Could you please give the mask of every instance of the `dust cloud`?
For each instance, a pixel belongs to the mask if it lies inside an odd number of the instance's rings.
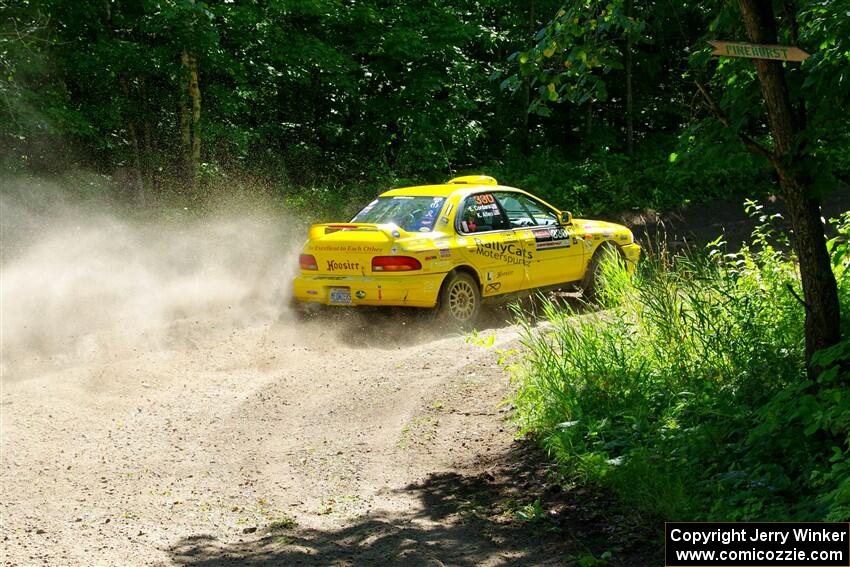
[[[0,351],[4,380],[23,376],[21,369],[45,363],[67,364],[100,356],[113,356],[154,349],[180,348],[181,328],[191,326],[224,333],[236,327],[272,322],[288,316],[289,284],[297,266],[295,255],[304,238],[303,227],[296,227],[281,213],[263,209],[255,203],[219,207],[200,217],[180,209],[154,221],[97,199],[69,198],[61,186],[0,179],[0,253]]]

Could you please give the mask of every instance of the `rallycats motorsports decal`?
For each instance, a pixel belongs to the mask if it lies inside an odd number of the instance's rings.
[[[475,244],[474,253],[485,257],[504,262],[508,264],[530,266],[533,255],[530,251],[523,249],[521,243],[514,241],[494,241],[486,242],[479,238],[472,238]]]
[[[538,251],[570,247],[570,234],[562,227],[549,227],[534,229],[531,232],[534,237],[536,249]]]

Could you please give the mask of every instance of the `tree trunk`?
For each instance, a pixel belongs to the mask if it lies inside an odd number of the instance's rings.
[[[133,159],[133,178],[134,200],[141,206],[145,206],[145,193],[142,169],[142,165],[141,152],[138,133],[138,129],[136,125],[137,120],[132,111],[125,110],[125,117],[128,134],[131,143]],[[125,77],[119,75],[119,84],[124,97],[124,102],[125,108],[131,106],[130,91],[128,83]]]
[[[184,171],[188,186],[192,188],[196,187],[197,176],[201,154],[201,133],[200,129],[201,107],[201,95],[199,85],[199,69],[196,55],[184,49],[181,54],[181,60],[183,76],[180,86],[180,110],[179,114]]]
[[[200,128],[201,110],[201,94],[199,86],[199,74],[197,57],[193,54],[190,54],[190,72],[189,93],[192,109],[192,134],[191,153],[192,171],[196,178],[201,156],[201,132]]]
[[[194,187],[195,173],[192,160],[192,126],[191,128],[192,114],[190,92],[191,73],[190,66],[190,57],[187,51],[183,50],[181,54],[181,78],[179,84],[179,113],[180,129],[181,151],[181,163],[183,176],[187,187]]]
[[[145,153],[149,155],[153,152],[153,142],[151,116],[149,95],[147,87],[147,80],[143,77],[139,77],[139,83],[140,87],[139,91],[141,100],[142,118],[142,137]]]
[[[805,333],[807,362],[816,351],[836,344],[840,339],[840,311],[836,283],[827,251],[819,199],[812,194],[808,175],[803,171],[798,139],[801,120],[796,116],[790,98],[784,74],[783,64],[779,61],[756,59],[755,64],[768,114],[768,120],[773,137],[773,163],[778,175],[794,235],[795,249],[798,257],[805,305]],[[750,41],[761,44],[777,44],[776,24],[771,0],[739,0],[740,10]],[[818,371],[810,367],[810,376]]]
[[[633,101],[633,87],[632,83],[633,75],[633,41],[630,29],[626,37],[625,60],[625,84],[626,126],[626,151],[627,155],[632,156],[634,151],[634,124]],[[632,10],[632,0],[625,0],[625,12],[631,24]]]

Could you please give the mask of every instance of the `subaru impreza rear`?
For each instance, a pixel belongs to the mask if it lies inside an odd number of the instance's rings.
[[[449,265],[439,262],[441,254],[440,246],[448,247],[448,234],[439,231],[441,214],[447,200],[445,196],[421,195],[391,195],[378,198],[365,207],[350,223],[313,224],[299,259],[300,275],[294,280],[293,293],[295,302],[342,306],[370,305],[424,307],[436,306],[441,284]]]

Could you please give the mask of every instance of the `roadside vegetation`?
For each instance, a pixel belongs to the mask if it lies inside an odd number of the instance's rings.
[[[719,239],[703,250],[672,254],[661,247],[651,251],[632,280],[616,257],[605,264],[599,310],[586,313],[548,302],[544,312],[553,329],[541,334],[524,320],[524,356],[512,367],[518,390],[514,401],[522,431],[532,433],[561,465],[567,480],[607,486],[647,517],[674,520],[845,520],[850,513],[850,342],[845,340],[813,357],[820,373],[812,380],[806,378],[803,317],[796,261],[787,255],[787,241],[751,201],[747,208],[763,222],[739,251],[728,251]],[[830,241],[846,330],[850,324],[850,271],[848,267],[850,213],[838,220],[838,236]]]

